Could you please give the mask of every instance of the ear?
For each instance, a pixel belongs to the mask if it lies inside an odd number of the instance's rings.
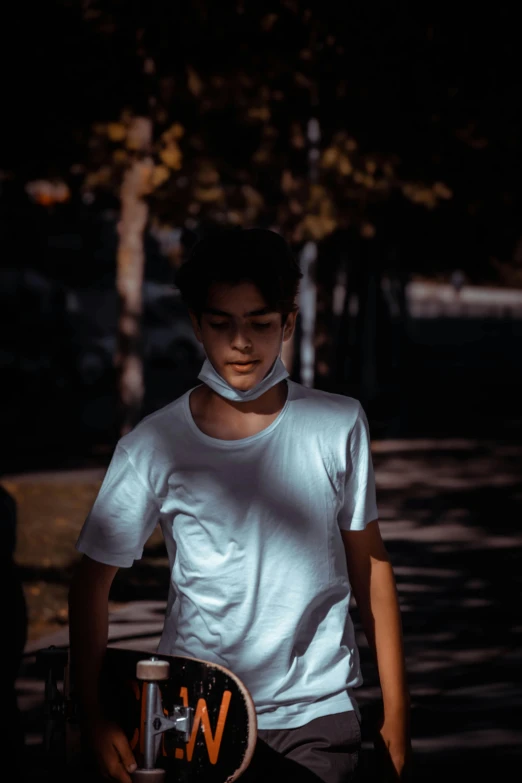
[[[285,324],[284,329],[284,342],[288,341],[291,338],[295,328],[296,319],[299,309],[297,306],[293,311],[288,314]]]
[[[189,309],[189,315],[192,325],[193,330],[196,337],[199,342],[202,343],[202,339],[201,328],[197,316],[195,312]]]

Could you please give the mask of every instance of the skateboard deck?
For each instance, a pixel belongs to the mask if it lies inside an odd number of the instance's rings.
[[[256,744],[257,730],[255,710],[250,694],[239,678],[222,666],[202,660],[141,651],[109,647],[105,655],[100,684],[101,701],[107,717],[117,722],[127,735],[138,765],[138,771],[133,776],[137,783],[146,777],[148,781],[164,780],[168,783],[231,783],[239,778],[249,765]],[[78,733],[75,729],[75,708],[74,691],[69,684],[67,664],[64,676],[63,710],[67,764],[74,766],[78,761]],[[55,708],[46,710],[56,723],[57,688],[52,683],[48,692],[54,697]]]

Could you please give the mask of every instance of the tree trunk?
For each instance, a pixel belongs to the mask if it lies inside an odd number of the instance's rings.
[[[303,276],[301,280],[299,298],[301,331],[300,338],[300,381],[303,386],[310,387],[314,386],[315,348],[316,293],[315,278],[315,265],[317,257],[317,246],[315,242],[309,240],[304,246],[300,255],[300,266]]]
[[[152,121],[144,117],[136,117],[130,129],[129,141],[135,157],[125,172],[120,191],[121,213],[119,225],[119,241],[117,253],[117,288],[119,300],[118,347],[116,359],[120,413],[119,431],[122,436],[130,431],[139,420],[144,396],[143,362],[141,321],[142,317],[142,289],[145,263],[144,234],[148,219],[148,205],[144,197],[149,192],[153,162],[146,154],[150,149],[152,141]]]
[[[315,378],[315,336],[317,297],[316,282],[316,268],[318,252],[316,241],[308,240],[301,250],[299,261],[301,271],[303,275],[300,285],[299,301],[300,313],[300,335],[299,356],[300,382],[307,387],[313,387]],[[313,115],[309,120],[307,126],[308,164],[308,174],[310,186],[318,181],[318,165],[320,154],[319,146],[321,135],[319,121]],[[315,115],[318,104],[316,85],[312,87],[311,102],[312,111]]]
[[[378,274],[375,258],[375,247],[368,239],[364,247],[364,254],[361,280],[358,317],[359,321],[360,365],[360,400],[365,407],[374,401],[378,394],[377,339]]]

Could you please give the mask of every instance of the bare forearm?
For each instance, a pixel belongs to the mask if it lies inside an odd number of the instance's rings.
[[[99,677],[108,639],[108,601],[104,590],[98,586],[81,583],[79,579],[72,583],[69,595],[69,610],[71,670],[75,691],[83,716],[87,718],[98,715],[100,711],[99,698]]]
[[[360,597],[357,602],[364,631],[377,663],[385,713],[399,715],[408,711],[409,699],[405,668],[401,617],[394,575],[389,560],[380,560],[372,564],[370,584],[367,601]]]
[[[346,553],[348,572],[354,595],[359,610],[362,626],[377,663],[384,707],[384,715],[375,738],[375,747],[382,753],[384,778],[389,779],[401,779],[411,753],[409,696],[406,678],[400,610],[393,570],[381,536],[378,521],[373,519],[363,531],[342,531]]]

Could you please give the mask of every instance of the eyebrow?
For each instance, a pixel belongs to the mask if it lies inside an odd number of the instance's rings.
[[[255,310],[249,311],[244,313],[244,317],[259,316],[270,314],[276,312],[269,307],[265,307]],[[217,316],[229,317],[233,317],[233,315],[225,311],[215,308],[207,307],[203,309],[204,314],[205,313]]]

